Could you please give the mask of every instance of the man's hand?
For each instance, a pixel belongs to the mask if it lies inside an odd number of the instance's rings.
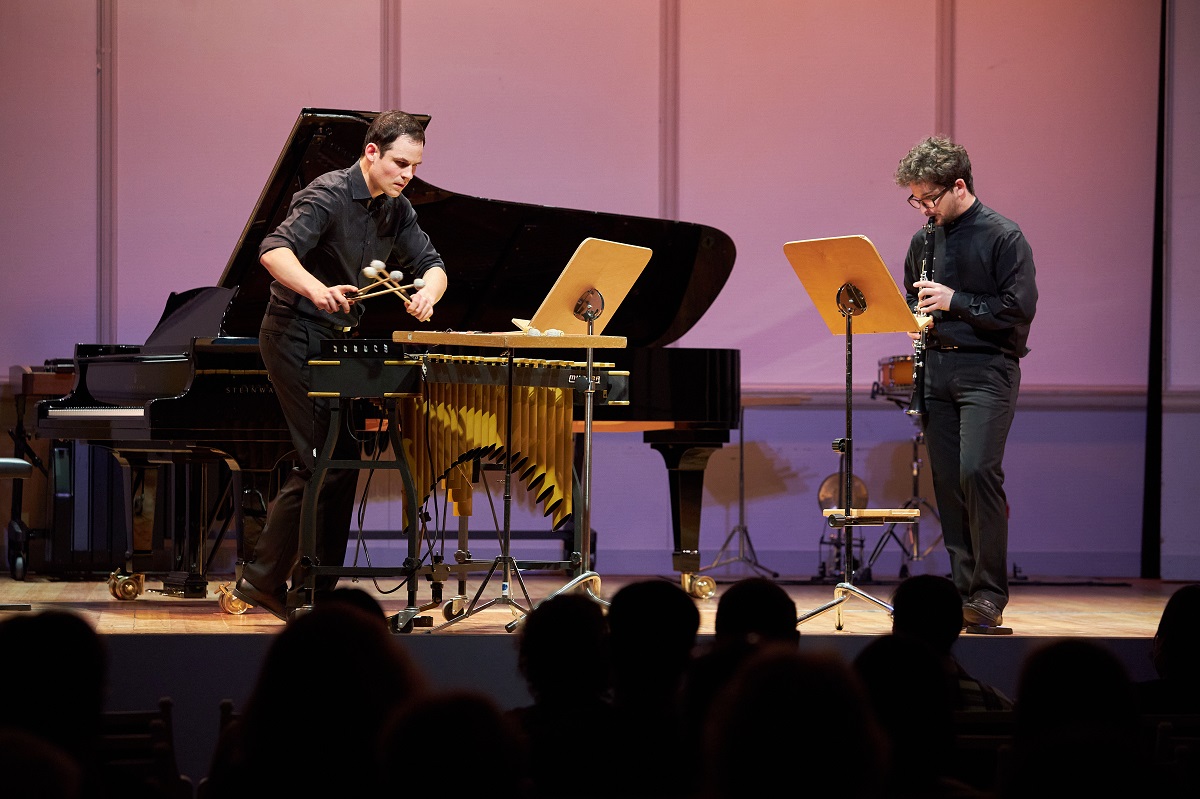
[[[918,292],[917,313],[929,315],[935,310],[949,311],[950,303],[954,290],[942,284],[926,280],[919,280],[912,285]]]
[[[318,309],[332,313],[339,311],[349,312],[354,295],[358,291],[357,287],[347,284],[342,284],[330,287],[322,286],[313,290],[308,296],[310,300]]]
[[[410,295],[410,299],[406,304],[406,308],[409,314],[413,316],[420,321],[428,321],[433,312],[434,300],[426,293],[426,289],[422,288]]]

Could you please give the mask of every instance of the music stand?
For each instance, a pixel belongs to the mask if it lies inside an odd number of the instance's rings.
[[[521,615],[505,627],[511,632],[528,611],[509,596],[510,576],[515,576],[528,604],[533,605],[511,553],[511,516],[513,359],[516,348],[555,349],[586,348],[587,357],[584,392],[585,402],[585,441],[582,507],[574,509],[581,522],[576,524],[576,541],[579,545],[580,573],[552,596],[588,582],[599,590],[600,575],[590,570],[591,531],[590,526],[592,417],[595,386],[593,348],[624,348],[625,337],[599,335],[596,323],[606,306],[601,288],[619,301],[627,294],[651,256],[651,249],[591,238],[582,242],[531,320],[512,320],[521,330],[501,333],[397,332],[392,338],[402,343],[503,347],[507,352],[508,384],[506,399],[506,423],[504,505],[501,551],[465,612],[434,629],[441,630],[496,604],[506,604]],[[491,576],[498,568],[502,569],[502,595],[483,604],[477,604]],[[598,601],[607,604],[589,588],[587,594]],[[544,335],[551,329],[562,331],[562,335]]]
[[[859,317],[858,333],[919,332],[919,324],[871,241],[863,235],[787,242],[783,251],[832,334],[846,336],[845,365],[845,437],[833,441],[833,449],[844,456],[844,508],[824,509],[823,514],[831,527],[843,529],[844,565],[845,580],[836,586],[833,600],[798,617],[797,625],[836,608],[835,627],[843,630],[842,604],[851,596],[857,596],[891,613],[892,606],[854,586],[853,531],[855,527],[907,523],[919,520],[920,508],[880,509],[858,509],[853,507],[853,447],[852,428],[853,406],[853,348],[854,318]]]
[[[653,252],[647,248],[588,237],[580,245],[531,320],[513,319],[514,324],[526,331],[531,327],[542,331],[554,328],[580,337],[580,327],[587,328],[579,340],[588,342],[605,338],[600,334],[651,258]],[[584,448],[581,505],[575,527],[580,556],[579,573],[557,590],[548,595],[548,599],[583,585],[587,596],[606,607],[610,604],[600,596],[600,575],[590,569],[593,410],[595,386],[593,344],[587,343],[586,351]],[[524,617],[506,624],[506,631],[513,632]]]

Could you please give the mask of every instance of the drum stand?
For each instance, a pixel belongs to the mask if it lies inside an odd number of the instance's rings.
[[[864,579],[870,580],[871,569],[889,540],[894,540],[901,549],[904,557],[899,572],[900,580],[909,577],[908,562],[921,560],[928,556],[942,539],[941,534],[922,552],[920,548],[920,521],[912,521],[910,525],[911,531],[908,545],[895,533],[896,523],[890,524],[876,545],[864,569]],[[912,439],[912,460],[911,464],[912,482],[912,495],[901,507],[908,509],[915,508],[927,510],[936,519],[940,521],[940,517],[937,511],[920,493],[920,479],[922,463],[920,448],[924,442],[924,435],[919,417],[914,417],[913,421],[918,427]]]
[[[745,563],[753,570],[762,576],[779,577],[779,573],[769,569],[759,563],[745,521],[744,432],[744,417],[745,405],[739,409],[739,523],[731,530],[713,562],[709,566],[701,568],[702,572],[741,562]],[[737,537],[737,556],[730,557],[726,554],[735,536]]]

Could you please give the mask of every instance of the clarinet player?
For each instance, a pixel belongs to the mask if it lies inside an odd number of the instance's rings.
[[[1029,353],[1027,342],[1037,300],[1033,251],[1018,225],[981,203],[976,197],[970,161],[965,148],[943,137],[930,137],[917,144],[900,161],[894,176],[897,185],[909,191],[908,202],[925,216],[927,224],[914,234],[905,259],[906,297],[914,313],[933,317],[924,334],[923,381],[913,389],[923,393],[922,422],[945,545],[950,556],[951,576],[962,597],[964,624],[981,632],[1004,632],[1003,613],[1009,598],[1007,578],[1008,513],[1002,464],[1006,441],[1014,415],[1021,378],[1020,359]],[[926,252],[927,234],[933,237]]]

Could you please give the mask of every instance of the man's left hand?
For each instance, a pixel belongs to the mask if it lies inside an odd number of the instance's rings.
[[[408,313],[420,321],[425,322],[432,316],[434,303],[432,299],[425,293],[425,289],[421,289],[410,295],[410,300],[406,305]]]
[[[929,315],[935,310],[949,311],[950,303],[954,290],[945,285],[931,281],[924,280],[914,282],[913,287],[918,290],[917,312],[922,314]]]

